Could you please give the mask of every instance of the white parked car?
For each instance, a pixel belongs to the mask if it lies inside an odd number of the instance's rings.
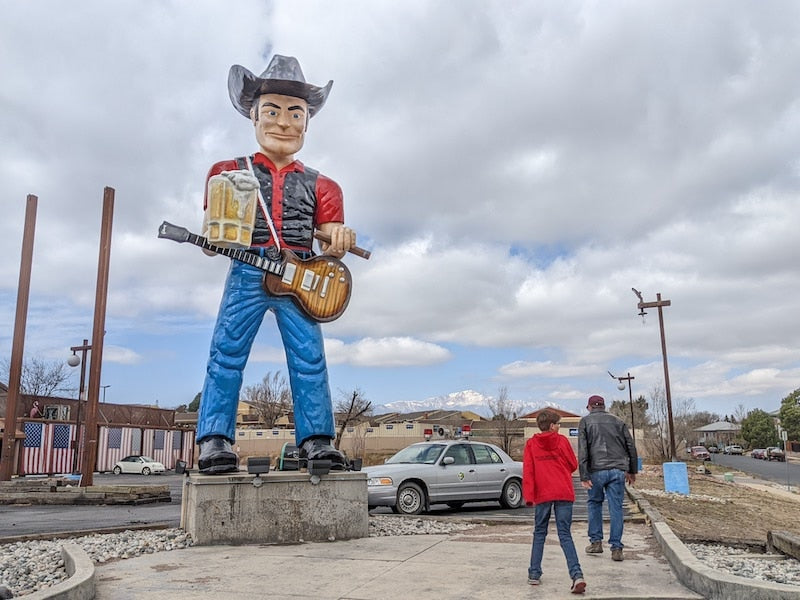
[[[122,473],[132,473],[146,475],[153,473],[161,473],[165,472],[165,466],[161,463],[156,461],[150,457],[138,455],[131,455],[117,462],[113,468],[113,472],[116,476]]]

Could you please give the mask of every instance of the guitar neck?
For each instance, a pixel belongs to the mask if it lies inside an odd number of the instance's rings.
[[[266,272],[281,275],[283,271],[284,263],[278,260],[271,260],[265,257],[260,256],[240,248],[228,248],[215,245],[211,243],[204,237],[193,233],[189,233],[187,241],[192,244],[213,252],[250,265]]]

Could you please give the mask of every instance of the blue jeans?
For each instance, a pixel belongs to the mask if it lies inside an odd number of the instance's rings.
[[[528,571],[529,578],[538,579],[542,576],[541,566],[546,536],[552,508],[555,513],[556,526],[560,544],[566,560],[569,573],[572,580],[583,576],[570,530],[572,521],[573,503],[569,501],[553,501],[535,505],[535,523],[530,564]]]
[[[625,489],[625,472],[618,469],[591,471],[590,476],[592,484],[592,488],[588,490],[588,531],[589,539],[592,543],[602,541],[603,537],[603,525],[602,506],[606,495],[608,499],[608,508],[610,519],[610,530],[608,542],[611,548],[624,548],[621,540],[623,532],[623,513],[622,508]]]
[[[243,372],[255,338],[267,310],[274,312],[285,350],[294,410],[296,438],[298,446],[309,437],[320,435],[333,438],[335,434],[333,414],[321,328],[319,324],[306,316],[288,296],[273,296],[266,293],[261,284],[264,272],[247,264],[233,260],[228,275],[213,335],[198,418],[197,435],[198,442],[211,435],[220,435],[234,442],[237,409]]]

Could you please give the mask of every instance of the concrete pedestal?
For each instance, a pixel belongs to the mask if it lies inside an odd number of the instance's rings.
[[[198,545],[224,544],[296,543],[302,541],[324,541],[367,537],[369,528],[366,475],[362,472],[332,472],[321,477],[317,484],[313,484],[311,476],[304,472],[273,472],[258,477],[246,473],[212,476],[191,473],[185,478],[182,499],[181,525]]]

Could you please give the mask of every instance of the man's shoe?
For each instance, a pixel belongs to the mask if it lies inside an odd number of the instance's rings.
[[[540,585],[540,580],[541,579],[537,578],[528,577],[528,584],[531,585],[535,586]]]
[[[582,577],[578,577],[573,580],[571,588],[571,593],[576,594],[584,594],[586,587],[586,582]]]
[[[619,562],[624,560],[623,555],[623,549],[621,548],[612,548],[611,555],[612,560],[617,561]]]
[[[231,444],[224,436],[210,436],[199,442],[200,452],[198,460],[199,473],[209,475],[229,473],[238,471],[238,457],[232,449]]]
[[[591,542],[590,545],[585,548],[585,552],[588,554],[596,554],[603,553],[602,541],[597,541],[595,542]]]
[[[344,470],[346,461],[344,455],[331,444],[331,438],[325,437],[313,437],[304,441],[300,448],[300,458],[310,460],[331,460],[331,469],[336,470]]]

